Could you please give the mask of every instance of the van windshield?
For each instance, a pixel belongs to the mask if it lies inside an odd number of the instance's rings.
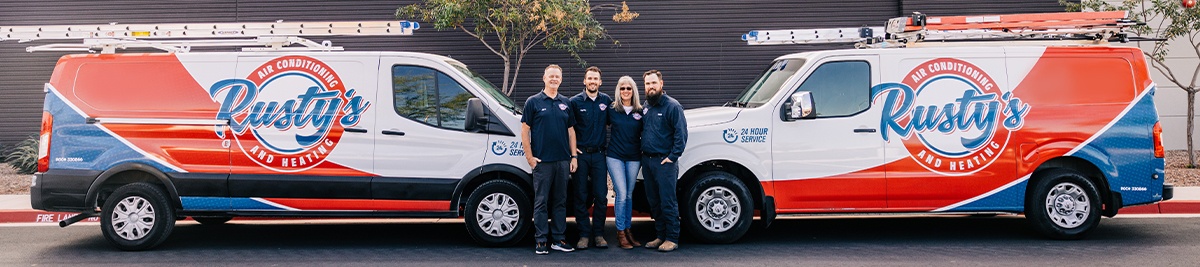
[[[805,59],[783,59],[775,62],[759,76],[754,83],[750,84],[735,100],[726,104],[726,106],[745,107],[751,108],[760,106],[771,100],[772,97],[781,89],[782,85],[800,69],[804,65]]]
[[[502,106],[515,114],[520,114],[520,110],[517,109],[514,101],[506,95],[499,91],[496,86],[480,75],[476,72],[457,62],[449,62],[450,64],[469,77],[484,91],[498,102]]]

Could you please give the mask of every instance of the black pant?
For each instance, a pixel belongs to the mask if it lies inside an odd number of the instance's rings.
[[[533,179],[535,195],[534,208],[535,241],[540,242],[547,242],[547,232],[550,232],[552,238],[556,241],[565,240],[564,232],[566,227],[565,216],[565,206],[568,180],[570,173],[570,160],[543,162],[537,164],[533,169]],[[548,215],[547,201],[551,202],[552,209]],[[548,217],[553,219],[552,225],[548,225]]]
[[[573,176],[573,202],[575,218],[579,231],[579,236],[590,238],[603,235],[607,210],[607,163],[603,152],[586,153],[579,154],[577,161],[577,169]],[[592,211],[589,217],[589,207]]]
[[[645,190],[655,224],[657,238],[678,243],[680,232],[680,226],[678,206],[678,200],[676,196],[676,187],[678,176],[678,165],[673,162],[665,164],[661,163],[665,157],[656,157],[642,156],[642,162]]]

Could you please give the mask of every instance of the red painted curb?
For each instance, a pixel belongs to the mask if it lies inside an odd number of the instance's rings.
[[[1119,214],[1200,214],[1200,200],[1182,200],[1178,201],[1166,201],[1155,204],[1122,208]],[[70,217],[78,213],[60,212],[51,212],[36,210],[0,210],[0,223],[56,223]],[[252,220],[288,220],[296,218],[244,218]],[[95,217],[84,220],[84,222],[98,222],[99,218]],[[634,217],[645,217],[649,215],[643,213],[635,212]],[[613,213],[610,205],[608,215],[611,219]]]

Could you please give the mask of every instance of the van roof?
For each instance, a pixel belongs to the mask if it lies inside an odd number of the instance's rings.
[[[276,56],[291,55],[328,56],[396,56],[422,58],[437,61],[441,61],[460,62],[452,58],[445,56],[427,53],[417,52],[402,52],[360,51],[331,51],[327,52],[319,51],[268,51],[266,52],[197,52],[179,53],[189,55],[226,55],[249,56]],[[101,56],[134,57],[152,55],[168,55],[173,53],[117,53],[115,54],[74,54],[65,56],[64,58],[77,57],[97,57]]]

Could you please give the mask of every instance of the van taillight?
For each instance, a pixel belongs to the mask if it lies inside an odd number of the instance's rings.
[[[1162,139],[1162,132],[1161,123],[1159,122],[1154,125],[1153,130],[1154,152],[1155,158],[1165,158],[1165,150],[1163,146]]]
[[[37,172],[46,172],[49,168],[50,157],[49,154],[49,149],[51,142],[51,136],[53,121],[53,117],[49,112],[43,111],[41,130],[40,131],[38,156],[37,167],[38,165]]]

